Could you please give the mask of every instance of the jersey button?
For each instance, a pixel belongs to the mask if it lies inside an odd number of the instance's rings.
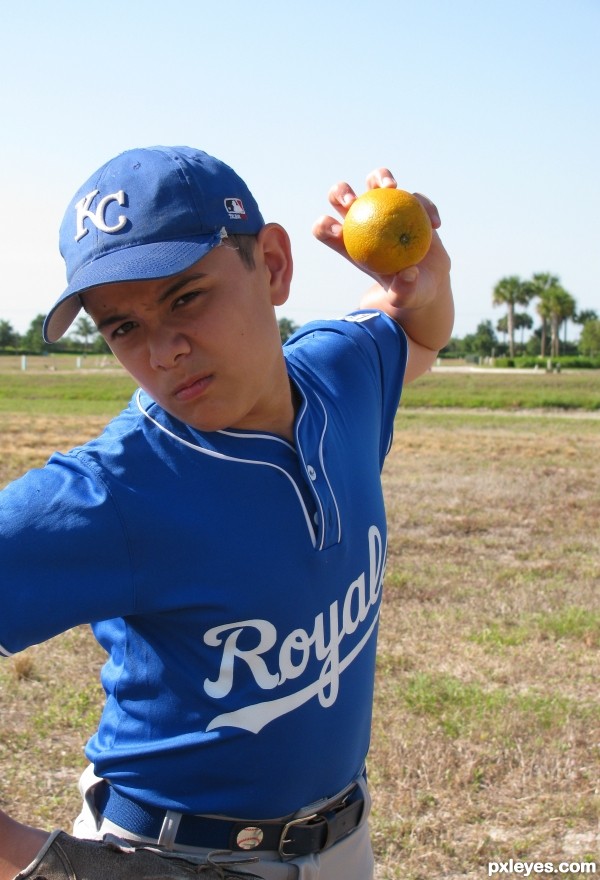
[[[317,478],[317,474],[313,466],[309,465],[307,467],[307,472],[309,477],[311,481],[315,482]]]

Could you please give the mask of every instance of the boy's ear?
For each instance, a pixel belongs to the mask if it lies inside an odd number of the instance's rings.
[[[274,306],[279,306],[285,303],[289,295],[293,270],[293,264],[290,239],[285,229],[277,223],[269,223],[260,230],[257,237],[257,246],[258,254],[268,274],[268,279],[271,291],[271,301]]]

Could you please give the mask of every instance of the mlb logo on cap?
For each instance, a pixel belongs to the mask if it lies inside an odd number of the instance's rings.
[[[224,201],[225,207],[228,214],[231,219],[237,219],[241,220],[246,219],[246,215],[242,201],[238,198],[226,198]]]

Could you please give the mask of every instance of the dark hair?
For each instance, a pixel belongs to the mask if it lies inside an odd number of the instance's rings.
[[[229,246],[233,249],[237,250],[241,259],[243,264],[249,269],[254,269],[256,265],[255,263],[254,250],[257,239],[257,235],[239,234],[229,234],[224,241],[225,246]]]

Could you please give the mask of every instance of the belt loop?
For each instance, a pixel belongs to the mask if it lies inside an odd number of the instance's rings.
[[[156,844],[163,846],[169,850],[173,850],[182,815],[179,811],[166,810],[165,815],[160,833]]]

